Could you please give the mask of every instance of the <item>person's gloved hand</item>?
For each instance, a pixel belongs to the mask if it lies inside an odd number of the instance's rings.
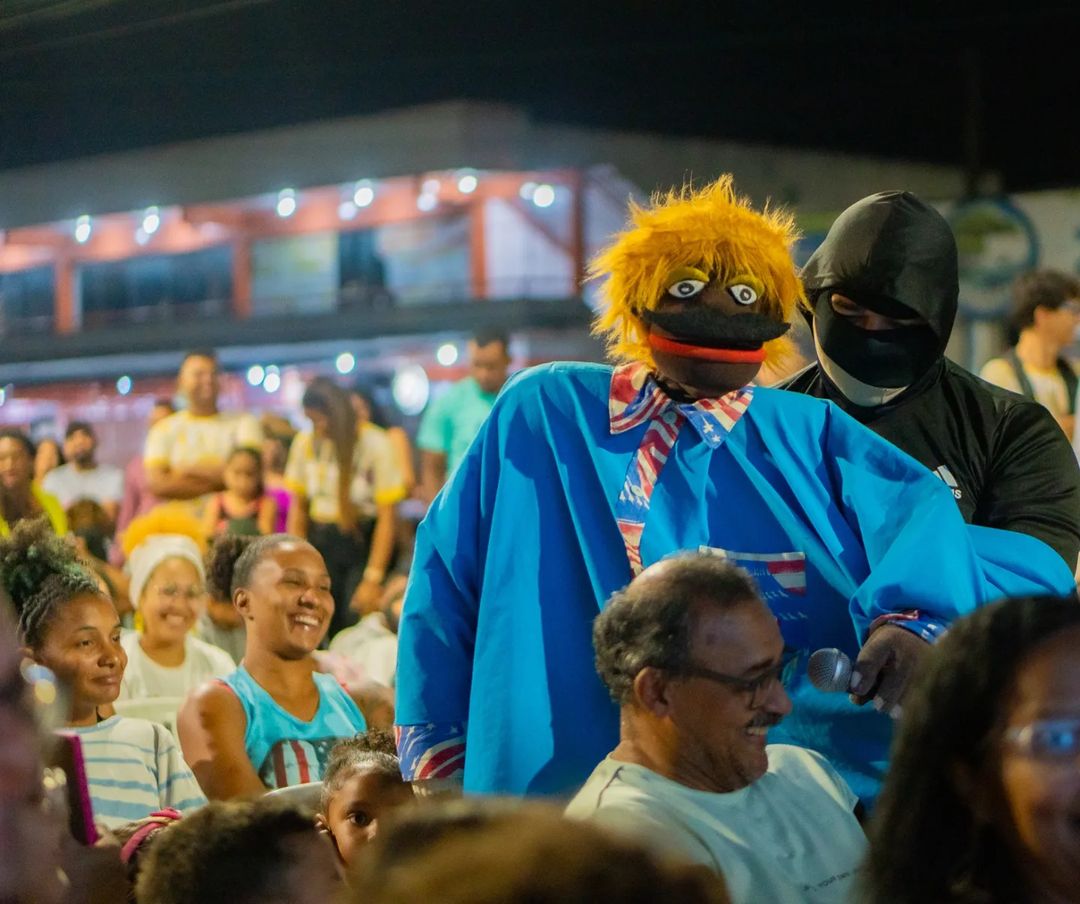
[[[900,716],[902,699],[919,663],[931,645],[912,632],[892,624],[883,624],[873,631],[860,651],[853,667],[850,697],[853,703],[861,706],[872,699],[874,707],[895,719]]]

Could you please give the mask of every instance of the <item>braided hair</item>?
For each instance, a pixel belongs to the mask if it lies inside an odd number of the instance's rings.
[[[0,539],[0,585],[13,603],[18,621],[20,641],[34,650],[40,649],[50,622],[63,604],[78,596],[89,594],[108,599],[88,567],[81,562],[73,548],[52,532],[45,517],[18,521],[9,537]]]

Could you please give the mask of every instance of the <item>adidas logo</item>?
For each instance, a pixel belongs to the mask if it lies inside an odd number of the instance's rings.
[[[932,471],[952,490],[954,498],[958,500],[962,498],[962,492],[954,476],[946,465],[942,465]]]

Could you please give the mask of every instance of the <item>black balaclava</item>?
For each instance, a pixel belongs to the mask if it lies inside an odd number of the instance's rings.
[[[821,246],[812,255],[801,274],[809,298],[813,299],[814,336],[821,368],[838,390],[852,403],[866,408],[886,404],[922,379],[943,355],[957,311],[958,271],[956,244],[950,228],[942,216],[911,193],[894,191],[872,195],[851,206],[838,217]],[[863,330],[833,311],[829,299],[835,291],[877,313],[902,318],[918,314],[928,325],[881,331]]]

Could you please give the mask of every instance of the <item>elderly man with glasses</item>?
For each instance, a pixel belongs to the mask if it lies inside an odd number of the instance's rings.
[[[706,554],[684,554],[652,565],[613,598],[595,621],[593,636],[598,672],[620,708],[620,741],[598,766],[566,810],[569,817],[596,821],[651,840],[668,851],[716,870],[724,876],[733,901],[849,900],[867,843],[855,813],[858,800],[829,762],[813,751],[786,745],[766,746],[768,730],[791,712],[792,704],[782,684],[785,663],[784,646],[776,620],[747,573],[720,558]]]

